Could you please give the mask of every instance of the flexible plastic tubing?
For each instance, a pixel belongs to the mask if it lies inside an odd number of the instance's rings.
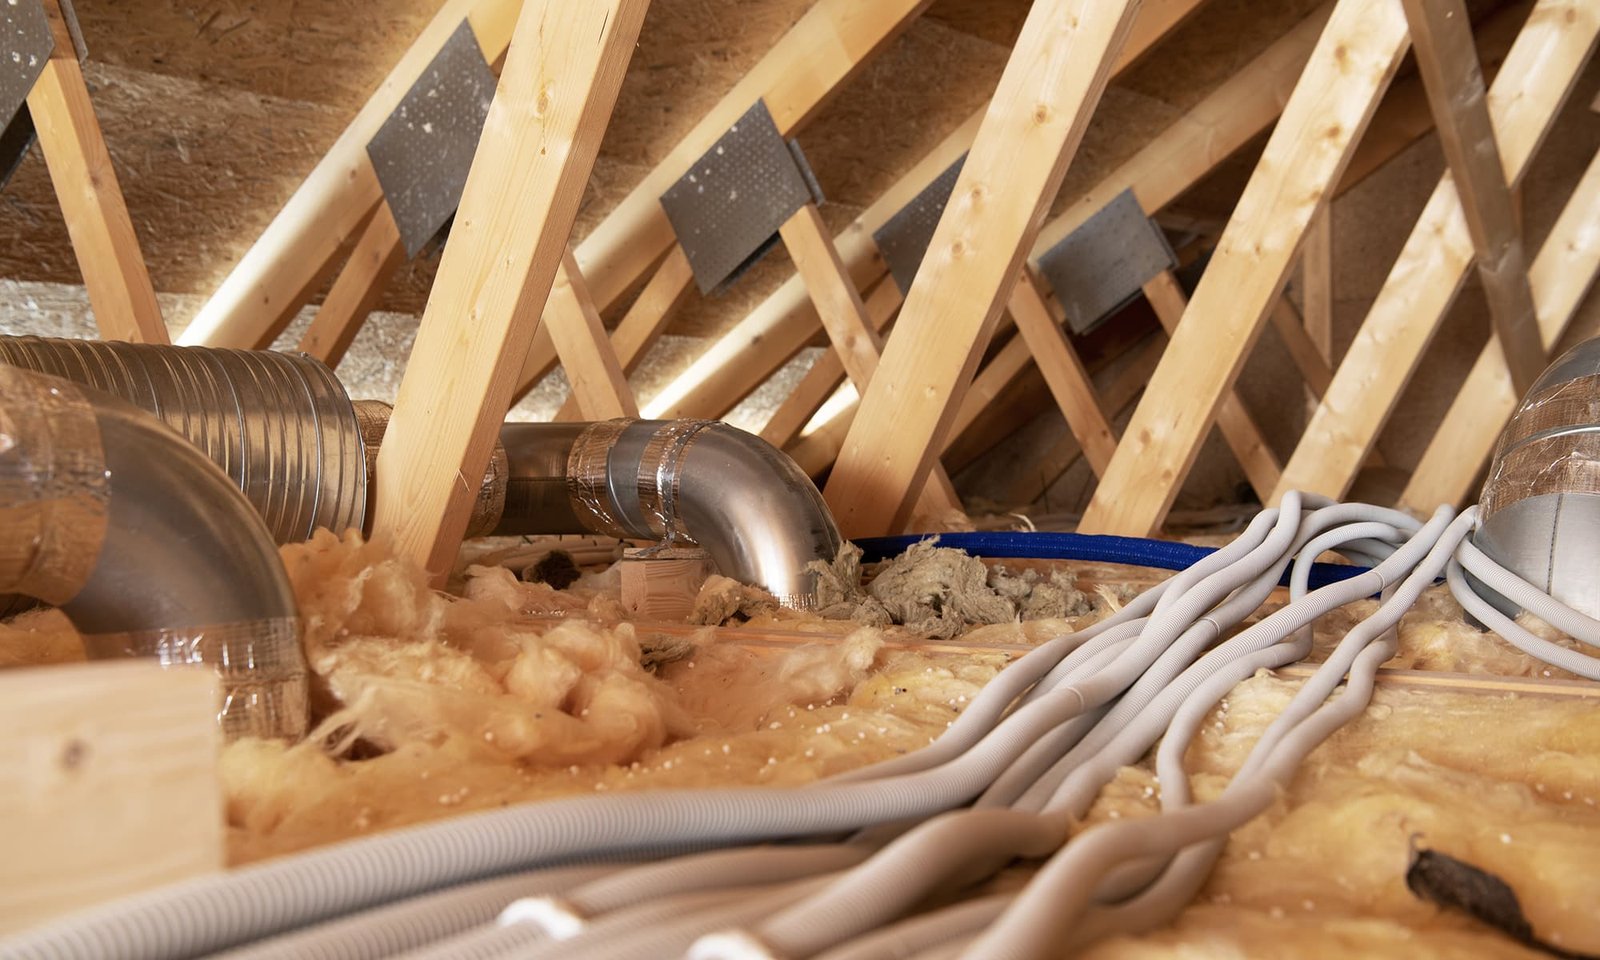
[[[581,886],[562,898],[564,904],[580,915],[589,916],[623,908],[663,895],[742,885],[763,884],[804,878],[817,873],[838,871],[858,864],[874,852],[875,847],[860,843],[789,845],[765,845],[726,850],[718,850],[620,871]]]
[[[250,946],[214,956],[213,960],[260,960],[288,956],[310,960],[374,960],[437,942],[491,921],[513,900],[589,882],[619,870],[617,866],[582,866],[525,872],[489,879],[407,899],[376,909],[258,942]]]
[[[969,900],[918,915],[841,944],[816,956],[813,960],[900,960],[914,952],[949,943],[952,939],[973,935],[1000,914],[1013,897],[1010,892]]]
[[[1162,540],[1104,535],[1029,531],[1025,532],[963,532],[863,538],[852,541],[863,550],[863,563],[893,558],[921,541],[937,537],[939,545],[963,550],[974,556],[990,558],[1071,560],[1130,565],[1181,571],[1213,552],[1215,548]],[[1338,564],[1315,564],[1311,581],[1313,586],[1321,586],[1354,576],[1361,568]]]

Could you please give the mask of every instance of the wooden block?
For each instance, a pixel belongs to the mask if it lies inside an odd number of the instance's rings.
[[[774,292],[644,408],[648,417],[721,417],[795,355],[817,333],[818,321],[800,278],[796,275]],[[871,236],[969,149],[985,112],[980,108],[903,175],[833,240],[858,289],[865,289],[887,274]],[[1202,4],[1203,0],[1151,0],[1144,4],[1114,69],[1121,72]],[[1237,127],[1251,123],[1248,110],[1221,113],[1203,122],[1215,122],[1214,129],[1195,129],[1187,151],[1168,163],[1183,163],[1198,152],[1220,161],[1249,137],[1227,146]],[[1154,178],[1166,170],[1160,161],[1142,169]],[[1107,187],[1106,200],[1120,192],[1124,186]]]
[[[688,618],[693,609],[695,599],[702,585],[716,569],[706,552],[698,548],[669,548],[641,557],[641,550],[631,547],[625,553],[620,566],[621,604],[632,616],[643,619],[681,622]]]
[[[631,373],[658,339],[687,297],[693,281],[693,275],[682,249],[675,245],[611,334],[610,342],[624,373]],[[524,368],[517,394],[519,399],[549,371],[545,367],[534,376],[530,368],[540,362],[533,354],[539,351],[536,338],[536,346]],[[579,415],[576,397],[569,396],[556,415],[555,420],[577,420]],[[554,349],[549,353],[554,363]]]
[[[299,188],[213,294],[179,338],[183,344],[265,349],[315,291],[318,277],[324,276],[343,246],[382,201],[382,192],[365,150],[368,143],[463,20],[468,20],[489,64],[499,60],[507,48],[522,0],[447,0]]]
[[[588,420],[601,420],[625,417],[638,418],[639,412],[628,382],[587,289],[585,281],[569,246],[563,257],[544,311],[544,322],[572,388],[572,396],[582,417]]]
[[[1344,496],[1415,370],[1474,261],[1474,250],[1451,176],[1439,180],[1284,471],[1279,490],[1301,489],[1337,498]],[[1577,77],[1600,30],[1600,8],[1564,0],[1541,0],[1534,8],[1490,90],[1489,105],[1508,183],[1518,183],[1538,143],[1543,139]]]
[[[1282,288],[1309,223],[1323,208],[1405,52],[1409,41],[1404,16],[1389,0],[1339,0],[1242,195],[1217,250],[1082,520],[1082,532],[1148,535],[1158,530]]]
[[[319,359],[330,367],[337,367],[368,316],[380,301],[386,284],[405,261],[405,251],[397,225],[387,203],[379,203],[366,225],[362,227],[353,250],[300,342],[299,349]]]
[[[1401,0],[1410,26],[1417,63],[1427,92],[1436,127],[1477,256],[1478,272],[1496,332],[1518,393],[1526,393],[1546,364],[1523,249],[1518,212],[1506,179],[1486,101],[1484,77],[1477,58],[1465,0]]]
[[[379,461],[374,537],[441,580],[454,562],[477,490],[462,477],[481,477],[567,245],[571,227],[647,6],[646,0],[608,0],[574,5],[556,0],[527,0],[523,7],[481,141],[400,388]]]
[[[78,63],[57,2],[49,0],[44,4],[57,38],[56,47],[26,100],[88,294],[99,333],[103,339],[155,343],[170,342],[131,220]]]
[[[222,741],[216,719],[219,700],[215,672],[202,668],[163,669],[150,661],[115,661],[7,670],[0,677],[0,795],[0,936],[64,913],[146,889],[220,870],[224,864],[224,814],[217,760]]]
[[[1039,0],[1032,8],[938,226],[879,369],[862,398],[861,407],[823,494],[846,536],[885,534],[904,526],[1023,263],[1106,84],[1137,5],[1126,0]]]
[[[1275,454],[1236,391],[1229,387],[1217,412],[1215,424],[1259,497],[1269,497],[1282,474]],[[1144,285],[1145,294],[1167,334],[1171,336],[1177,328],[1187,308],[1187,299],[1172,271],[1165,271]]]
[[[1441,504],[1461,505],[1474,494],[1474,479],[1488,462],[1499,434],[1516,409],[1520,396],[1514,389],[1498,341],[1492,339],[1482,351],[1418,463],[1398,501],[1402,509],[1430,512]],[[1552,351],[1561,340],[1600,267],[1600,192],[1600,157],[1595,156],[1535,258],[1530,273],[1544,347]]]
[[[1066,334],[1053,317],[1030,269],[1025,266],[1013,289],[1008,306],[1021,339],[1025,342],[1033,360],[1038,366],[1069,427],[1097,476],[1105,469],[1116,447],[1117,437],[1103,411],[1089,376]]]

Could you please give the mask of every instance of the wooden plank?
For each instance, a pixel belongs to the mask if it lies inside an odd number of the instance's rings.
[[[1527,392],[1542,371],[1545,364],[1516,207],[1506,179],[1486,101],[1484,78],[1477,59],[1465,0],[1402,0],[1412,37],[1414,51],[1435,120],[1435,125],[1477,256],[1478,271],[1495,329],[1518,393]]]
[[[780,236],[809,292],[835,352],[857,391],[865,394],[879,367],[883,342],[841,260],[815,205],[807,203],[780,227]],[[933,464],[934,478],[922,493],[917,509],[925,516],[936,517],[952,510],[961,511],[961,503],[950,480],[939,465]]]
[[[1017,479],[1008,492],[1006,503],[1026,506],[1038,499],[1082,454],[1082,448],[1069,433],[1037,458]],[[1103,406],[1115,414],[1120,414],[1142,391],[1165,349],[1165,335],[1151,336],[1125,368],[1117,374],[1102,394]]]
[[[1270,496],[1281,474],[1281,467],[1274,452],[1235,390],[1230,387],[1226,392],[1216,414],[1216,425],[1244,472],[1253,489],[1263,498]],[[1188,307],[1188,301],[1172,271],[1164,271],[1143,286],[1145,294],[1169,338],[1175,333]]]
[[[127,207],[57,0],[43,3],[56,35],[56,45],[26,100],[90,301],[98,331],[103,339],[158,343],[170,341]]]
[[[818,332],[818,321],[799,276],[795,276],[774,292],[645,407],[647,417],[721,417],[793,357]],[[968,150],[985,113],[980,108],[959,125],[834,238],[835,245],[860,290],[869,286],[887,273],[871,236]],[[1114,69],[1119,73],[1198,8],[1205,0],[1146,0]],[[1251,123],[1250,111],[1243,107],[1238,113],[1222,112],[1201,122],[1216,121],[1216,129],[1198,130],[1183,159],[1218,150],[1217,160],[1248,139],[1248,135],[1229,147],[1238,126]],[[1166,166],[1158,161],[1143,169],[1157,183]],[[1107,186],[1106,200],[1122,191]]]
[[[1442,176],[1400,253],[1286,468],[1279,490],[1298,489],[1343,498],[1410,379],[1473,263],[1474,251],[1451,175]],[[1600,30],[1600,8],[1573,0],[1541,0],[1534,8],[1490,90],[1489,103],[1508,183],[1517,184],[1576,80]]]
[[[880,535],[903,527],[932,464],[1040,225],[1108,80],[1115,57],[1131,25],[1137,3],[1082,0],[1039,0],[1031,9],[930,245],[879,369],[863,395],[861,406],[823,493],[846,536]]]
[[[463,20],[468,20],[488,62],[494,63],[505,51],[522,0],[447,0],[307,178],[213,294],[179,338],[183,344],[251,348],[267,348],[309,298],[342,247],[382,201],[382,192],[365,150],[368,143]]]
[[[648,3],[644,0],[602,0],[578,5],[554,0],[527,0],[520,15],[485,127],[379,455],[374,537],[401,557],[423,566],[440,582],[455,559],[477,489],[465,477],[481,477],[543,307],[567,248],[567,239]]]
[[[1156,532],[1192,465],[1201,445],[1283,286],[1310,220],[1322,209],[1408,46],[1404,15],[1388,0],[1339,0],[1236,208],[1218,248],[1082,520],[1083,532],[1147,535]]]
[[[1513,386],[1498,341],[1492,338],[1482,351],[1420,459],[1398,502],[1402,509],[1431,511],[1440,504],[1460,504],[1470,499],[1474,479],[1489,460],[1501,429],[1516,410],[1520,395]],[[1552,350],[1560,341],[1600,266],[1600,163],[1600,154],[1591,162],[1536,257],[1530,271],[1543,345]]]
[[[828,350],[819,355],[805,375],[769,419],[760,434],[763,439],[781,449],[793,441],[818,410],[846,379],[843,363],[836,351]],[[878,282],[868,293],[864,301],[869,322],[875,330],[883,332],[903,302],[903,296],[893,279],[887,277]]]
[[[55,916],[143,890],[221,870],[224,865],[224,815],[217,759],[222,743],[216,720],[218,693],[214,671],[181,667],[167,671],[147,660],[129,660],[14,669],[0,673],[0,720],[7,734],[0,741],[0,901],[0,935],[20,930]]]
[[[640,416],[630,387],[587,288],[584,278],[569,247],[563,256],[547,301],[543,325],[548,331],[572,388],[572,396],[583,419],[598,420]]]
[[[687,297],[692,279],[692,272],[680,246],[674,246],[611,334],[610,344],[625,373],[631,373],[658,339]],[[576,398],[569,396],[556,415],[556,420],[575,420],[579,416]],[[525,365],[517,393],[518,398],[544,375],[545,371],[529,379],[529,368]],[[532,350],[529,359],[538,351]]]
[[[755,101],[764,99],[778,131],[786,137],[805,124],[858,70],[925,9],[930,0],[817,0],[771,50],[726,94],[577,247],[577,258],[600,309],[608,309],[676,240],[658,199]]]
[[[693,610],[698,591],[716,568],[705,551],[698,548],[679,548],[673,547],[641,557],[639,548],[631,549],[625,554],[620,566],[620,602],[631,618],[680,622],[687,620]]]
[[[1024,267],[1013,289],[1008,306],[1020,337],[1027,345],[1069,427],[1097,476],[1105,469],[1116,447],[1116,434],[1106,417],[1088,374],[1062,328],[1056,323],[1030,269]]]
[[[375,309],[389,280],[405,261],[405,249],[396,223],[387,203],[380,203],[360,233],[352,252],[299,344],[300,350],[317,358],[331,367],[337,367],[369,314]]]

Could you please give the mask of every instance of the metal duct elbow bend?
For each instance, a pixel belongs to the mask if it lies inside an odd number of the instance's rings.
[[[1501,433],[1480,499],[1480,521],[1472,539],[1477,546],[1509,570],[1568,605],[1592,617],[1600,618],[1600,568],[1594,560],[1594,545],[1600,538],[1600,338],[1583,342],[1556,359],[1537,380]],[[1514,615],[1515,605],[1502,600],[1495,605]]]
[[[832,561],[843,541],[819,491],[790,458],[758,437],[715,420],[659,421],[620,419],[593,423],[507,423],[500,431],[509,466],[505,511],[496,534],[594,533],[628,539],[670,540],[699,544],[723,575],[768,589],[783,605],[805,610],[815,605],[816,575],[805,568],[815,560]]]
[[[167,665],[206,663],[220,674],[223,696],[218,720],[227,736],[300,737],[306,730],[308,683],[295,598],[268,530],[248,501],[211,460],[151,416],[115,398],[53,377],[0,365],[0,592],[22,593],[58,606],[79,630],[89,658],[152,657]]]

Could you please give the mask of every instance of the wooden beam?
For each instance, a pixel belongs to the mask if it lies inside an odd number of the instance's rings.
[[[485,127],[405,374],[378,462],[374,539],[441,580],[454,562],[478,486],[462,478],[482,476],[540,314],[567,249],[567,239],[647,6],[646,0],[597,0],[579,5],[556,0],[527,0],[521,12]]]
[[[1521,395],[1514,389],[1498,340],[1491,339],[1482,351],[1420,459],[1398,502],[1402,509],[1431,511],[1441,504],[1459,505],[1469,499],[1474,479],[1489,460],[1500,431],[1515,411]],[[1600,268],[1600,191],[1600,158],[1598,154],[1583,176],[1533,262],[1530,273],[1544,348],[1553,349],[1562,337]]]
[[[0,722],[7,733],[0,741],[0,850],[0,937],[68,912],[152,888],[219,871],[224,867],[224,808],[216,760],[222,744],[216,720],[218,697],[214,672],[206,668],[164,668],[138,659],[24,668],[0,672]]]
[[[87,292],[97,327],[103,339],[167,344],[170,340],[101,129],[57,0],[44,0],[57,43],[26,100]]]
[[[1309,222],[1323,208],[1408,46],[1404,16],[1391,0],[1339,0],[1237,206],[1217,250],[1082,520],[1083,532],[1147,535],[1158,530],[1262,327],[1273,301],[1279,296]]]
[[[926,478],[1046,212],[1105,87],[1138,5],[1130,0],[1038,0],[1031,9],[933,237],[877,374],[864,392],[861,407],[823,493],[846,536],[884,534],[902,527]]]
[[[1447,173],[1437,184],[1286,468],[1279,490],[1300,489],[1340,498],[1345,495],[1452,303],[1475,256],[1452,176]],[[1508,183],[1517,184],[1576,80],[1600,30],[1600,8],[1573,0],[1540,0],[1491,87],[1489,105]]]
[[[818,321],[799,276],[791,278],[701,356],[646,407],[646,415],[656,417],[721,417],[786,363],[818,332]],[[981,109],[973,113],[899,179],[833,240],[859,289],[870,285],[887,273],[871,236],[965,153],[970,146],[985,112]],[[1200,6],[1205,0],[1146,0],[1114,69],[1120,72]],[[1183,159],[1218,152],[1217,161],[1227,152],[1236,125],[1250,123],[1250,109],[1242,107],[1238,114],[1226,112],[1198,120],[1201,126],[1214,120],[1217,129],[1193,129],[1195,137]],[[1159,162],[1142,169],[1160,193],[1160,177],[1169,168]],[[1106,200],[1122,191],[1107,187]],[[1084,218],[1099,207],[1088,208]]]
[[[638,408],[621,365],[613,349],[570,247],[563,256],[546,305],[543,325],[548,331],[571,386],[573,398],[583,419],[598,420],[639,417]]]
[[[1030,269],[1025,266],[1013,289],[1008,306],[1020,336],[1041,372],[1069,427],[1097,476],[1105,469],[1117,444],[1116,434],[1106,417],[1088,374],[1062,328],[1055,321]]]
[[[1216,425],[1254,490],[1263,498],[1270,496],[1281,474],[1281,466],[1261,431],[1235,390],[1230,387],[1226,392],[1216,414]],[[1188,300],[1175,277],[1170,270],[1157,275],[1143,287],[1146,296],[1169,338],[1175,333],[1188,307]]]
[[[1518,393],[1527,392],[1542,371],[1545,364],[1516,207],[1508,186],[1485,96],[1485,81],[1476,54],[1465,0],[1402,0],[1411,32],[1414,51],[1435,120],[1435,125],[1477,256],[1478,273],[1496,332]]]
[[[866,393],[879,368],[883,342],[841,260],[815,205],[807,203],[780,227],[780,236],[810,294],[833,349],[858,392]],[[934,464],[933,481],[928,483],[919,502],[919,511],[925,515],[936,516],[952,510],[961,511],[961,503],[948,477],[939,465]]]
[[[405,249],[396,223],[387,203],[380,203],[361,231],[349,258],[317,312],[299,345],[300,350],[317,358],[331,367],[337,367],[368,316],[377,306],[387,282],[405,261]]]
[[[611,334],[610,344],[625,373],[631,373],[658,339],[687,297],[693,275],[680,246],[674,246]],[[579,417],[576,398],[570,395],[556,415],[556,420],[575,420]],[[516,396],[520,398],[547,370],[530,379],[528,369],[525,365]]]
[[[820,354],[805,375],[773,414],[761,432],[761,438],[781,449],[791,443],[815,414],[846,379],[843,363],[836,351],[828,350]],[[903,303],[903,296],[893,279],[886,277],[869,290],[864,302],[869,323],[880,333],[884,331]]]
[[[181,343],[242,348],[266,348],[314,293],[318,283],[343,246],[382,201],[381,189],[366,153],[368,143],[464,19],[468,20],[488,62],[494,63],[505,51],[522,0],[447,0],[298,189],[214,293],[179,338]]]
[[[1007,502],[1014,505],[1027,505],[1038,499],[1083,453],[1075,437],[1069,433],[1041,455],[1019,476],[1008,492]],[[1103,406],[1115,415],[1120,413],[1139,396],[1165,349],[1166,336],[1157,334],[1150,337],[1124,369],[1118,373],[1102,394]]]
[[[1312,335],[1312,324],[1303,320],[1285,296],[1275,301],[1269,316],[1273,327],[1302,377],[1309,392],[1314,399],[1321,400],[1332,378],[1332,372],[1321,346]]]

